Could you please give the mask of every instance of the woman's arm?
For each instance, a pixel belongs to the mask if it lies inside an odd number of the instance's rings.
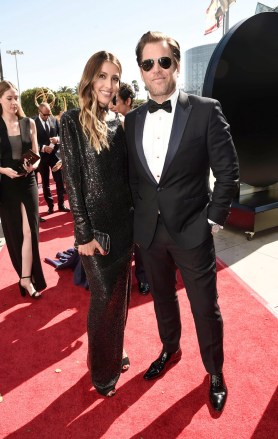
[[[30,132],[32,144],[32,150],[34,153],[39,155],[39,151],[37,139],[37,134],[36,125],[33,119],[30,118]],[[28,165],[25,165],[26,167],[27,172],[30,172],[38,168],[39,162],[40,164],[40,158],[36,163]]]
[[[74,219],[74,224],[75,238],[78,245],[83,245],[91,242],[94,238],[93,231],[93,226],[88,215],[86,201],[88,194],[84,192],[84,184],[83,179],[85,178],[82,163],[82,154],[83,140],[78,132],[78,119],[72,117],[72,115],[68,113],[64,113],[61,119],[60,130],[60,147],[62,162],[62,168],[64,180],[66,184],[67,192],[72,215]]]

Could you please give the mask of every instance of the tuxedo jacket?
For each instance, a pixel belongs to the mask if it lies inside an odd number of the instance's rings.
[[[59,143],[55,144],[54,148],[51,154],[45,153],[41,151],[43,145],[47,145],[47,147],[50,143],[50,142],[49,138],[59,136],[59,124],[56,118],[52,117],[49,117],[48,121],[50,126],[50,135],[48,136],[42,123],[38,115],[35,119],[36,126],[37,130],[37,137],[40,155],[41,155],[41,162],[49,161],[51,156],[51,158],[56,157],[56,153],[61,145]]]
[[[155,231],[159,211],[167,230],[178,246],[188,249],[198,246],[210,236],[211,228],[208,222],[208,218],[218,224],[223,225],[228,215],[230,206],[238,186],[239,172],[238,159],[227,121],[222,112],[220,103],[213,99],[189,95],[181,91],[178,98],[167,153],[159,184],[155,179],[148,166],[144,153],[142,141],[145,120],[148,109],[147,103],[135,109],[127,114],[125,120],[125,129],[128,149],[130,182],[134,204],[134,240],[140,246],[148,248],[152,241]],[[215,180],[214,187],[211,191],[209,181],[211,167]]]

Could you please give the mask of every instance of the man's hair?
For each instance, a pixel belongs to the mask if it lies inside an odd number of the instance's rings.
[[[129,84],[125,83],[121,83],[118,93],[117,93],[118,95],[123,101],[125,103],[129,97],[131,100],[131,107],[135,96],[135,94],[132,88]]]
[[[51,110],[51,108],[48,102],[43,101],[43,102],[40,103],[38,108],[39,108],[40,111],[42,108],[46,108],[50,110]]]
[[[143,35],[140,39],[136,47],[136,57],[138,65],[141,66],[142,61],[142,53],[145,46],[149,43],[154,43],[162,41],[166,41],[168,44],[171,50],[174,59],[177,65],[180,61],[180,47],[178,42],[172,38],[168,36],[167,35],[157,31],[148,31],[147,33],[143,34]]]

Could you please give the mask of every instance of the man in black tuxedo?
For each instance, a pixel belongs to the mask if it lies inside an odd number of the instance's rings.
[[[133,102],[135,96],[134,92],[131,86],[127,83],[121,82],[120,87],[115,97],[114,96],[115,101],[112,110],[113,111],[125,117],[128,112],[132,110]],[[140,248],[136,245],[134,248],[135,274],[137,280],[138,288],[139,293],[143,295],[147,295],[150,290],[145,271],[142,259]]]
[[[43,192],[45,200],[48,206],[48,213],[51,214],[54,210],[54,201],[51,193],[49,180],[50,176],[50,168],[52,169],[60,159],[57,156],[57,152],[59,148],[59,125],[57,119],[52,116],[50,107],[48,103],[44,102],[39,105],[39,114],[35,119],[37,131],[37,136],[41,160],[38,169],[41,175]],[[64,195],[65,191],[61,169],[58,170],[52,173],[56,186],[59,211],[68,212],[71,210],[64,205]]]
[[[238,186],[239,173],[237,156],[228,125],[218,101],[187,94],[177,90],[176,84],[180,68],[180,47],[175,40],[159,32],[146,32],[139,41],[136,50],[137,60],[142,78],[151,97],[149,102],[126,114],[125,125],[129,156],[130,181],[134,202],[134,240],[140,247],[153,298],[162,348],[160,355],[151,365],[143,377],[147,380],[158,378],[181,359],[180,337],[181,333],[181,324],[179,306],[176,290],[176,267],[180,270],[192,310],[203,364],[210,377],[209,397],[213,408],[220,412],[223,408],[228,394],[223,375],[223,321],[217,301],[216,276],[216,262],[213,235],[225,223],[234,194]],[[214,189],[211,193],[209,183],[210,167],[215,177]]]

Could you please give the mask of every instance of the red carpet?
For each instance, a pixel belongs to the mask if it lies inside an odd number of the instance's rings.
[[[142,379],[142,374],[159,352],[160,348],[153,308],[150,296],[144,297],[138,294],[134,284],[126,333],[126,349],[131,360],[131,369],[120,377],[117,395],[111,399],[101,397],[92,388],[86,366],[86,318],[89,294],[85,289],[73,285],[72,270],[56,271],[52,267],[43,262],[44,270],[48,285],[41,300],[37,301],[20,297],[17,284],[18,280],[11,265],[6,247],[0,253],[1,278],[0,283],[0,341],[0,393],[3,399],[0,405],[0,438],[42,439],[88,439],[172,439],[176,438],[209,439],[261,439],[278,437],[277,412],[277,320],[252,294],[251,290],[225,267],[219,263],[218,286],[222,311],[225,323],[225,376],[230,391],[224,412],[218,416],[210,410],[208,399],[208,380],[201,362],[192,318],[184,290],[179,293],[183,319],[182,360],[160,380],[148,383]],[[41,257],[55,258],[56,253],[73,246],[71,214],[57,212],[47,217],[47,222],[42,224],[40,235]],[[47,210],[41,206],[42,213]]]

